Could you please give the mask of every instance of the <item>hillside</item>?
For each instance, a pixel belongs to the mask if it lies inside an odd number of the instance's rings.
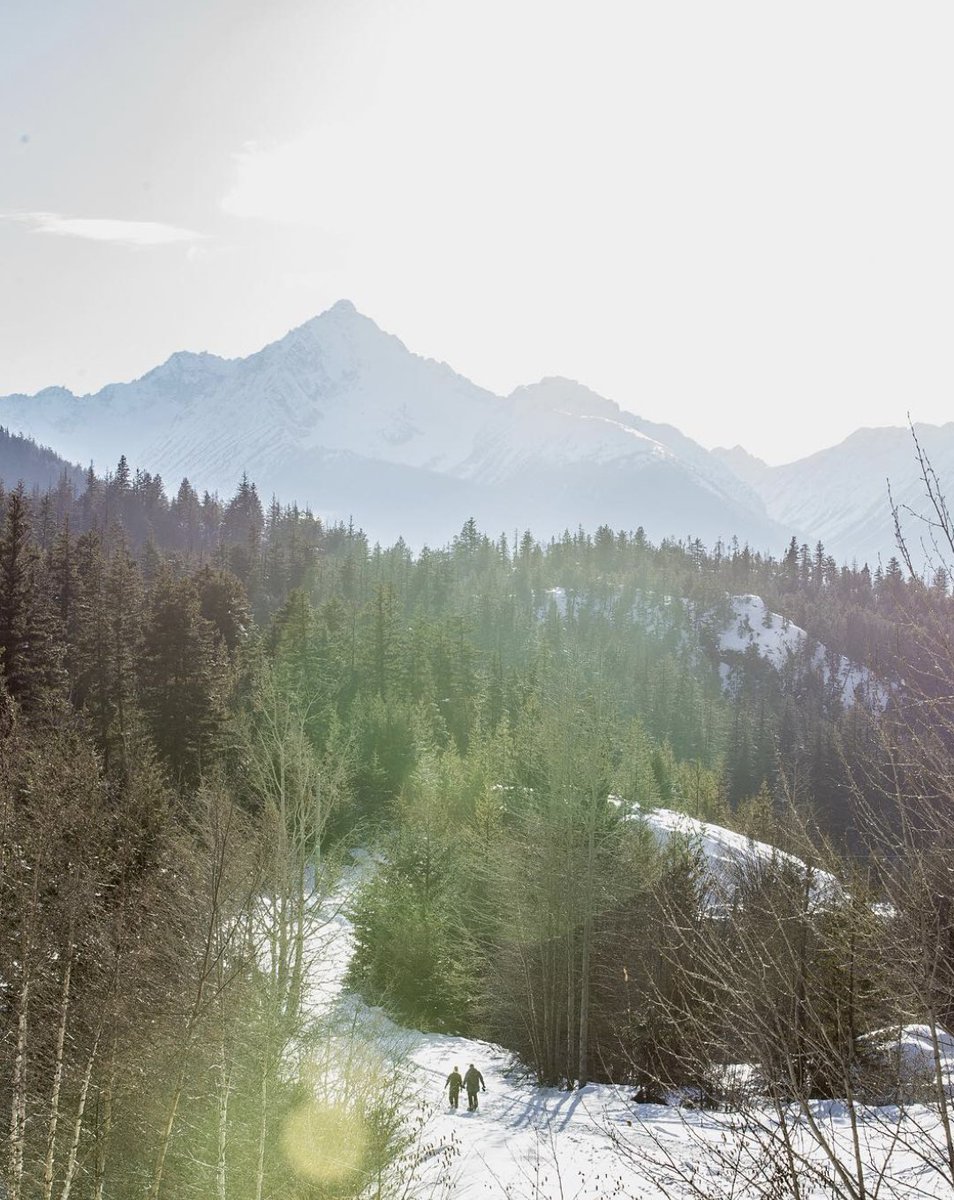
[[[64,477],[74,488],[80,489],[83,485],[84,473],[77,465],[68,462],[46,446],[39,445],[30,438],[15,434],[0,425],[0,484],[7,488],[11,488],[22,482],[27,489],[37,488],[42,491],[55,488]]]
[[[362,850],[325,903],[309,946],[308,1012],[330,1033],[330,1062],[339,1057],[380,1064],[400,1079],[406,1110],[417,1113],[417,1137],[391,1170],[421,1194],[453,1194],[461,1198],[480,1197],[497,1188],[513,1200],[595,1200],[608,1194],[674,1200],[697,1198],[703,1180],[706,1195],[755,1200],[771,1193],[773,1124],[764,1112],[699,1111],[692,1088],[673,1090],[664,1103],[642,1103],[633,1086],[591,1084],[576,1090],[537,1086],[525,1066],[506,1047],[477,1038],[422,1031],[398,1023],[382,1009],[370,1006],[346,987],[347,970],[355,949],[355,931],[350,916],[376,866]],[[868,1179],[883,1176],[895,1200],[909,1193],[893,1187],[943,1156],[943,1126],[927,1104],[903,1109],[891,1105],[866,1109],[864,1169]],[[845,1105],[822,1102],[812,1106],[811,1122],[792,1117],[792,1152],[803,1176],[817,1182],[812,1196],[832,1195],[831,1149],[849,1176],[852,1169],[852,1123]],[[654,835],[666,841],[675,835],[700,845],[716,880],[751,860],[770,861],[777,851],[726,830],[658,809],[643,816]],[[448,1106],[445,1078],[456,1066],[463,1070],[473,1062],[486,1080],[476,1113]],[[922,1072],[931,1054],[930,1030],[917,1026],[891,1030],[884,1041]],[[954,1042],[941,1030],[942,1069],[949,1088],[954,1072]],[[946,1196],[948,1184],[940,1175],[928,1176],[919,1196]],[[725,1066],[726,1078],[752,1079],[752,1064]],[[325,1075],[319,1085],[320,1101],[327,1104],[337,1093]]]
[[[549,1198],[581,1167],[594,1200],[619,1180],[634,1191],[673,1160],[707,1172],[714,1194],[758,1195],[734,1186],[737,1152],[767,1162],[759,1122],[791,1099],[828,1115],[822,1137],[794,1111],[795,1158],[828,1188],[825,1164],[851,1134],[852,1098],[871,1112],[869,1172],[909,1170],[911,1147],[938,1166],[925,1069],[908,1082],[884,1071],[886,1030],[919,1024],[918,1046],[944,1034],[932,965],[930,907],[948,884],[946,840],[931,875],[896,812],[927,794],[934,763],[921,752],[892,777],[901,797],[884,792],[885,733],[901,737],[899,694],[937,680],[904,610],[947,626],[948,595],[793,549],[778,560],[741,547],[659,544],[604,528],[545,541],[484,536],[471,522],[444,548],[413,555],[403,542],[383,550],[349,527],[327,527],[296,505],[264,507],[248,479],[224,503],[181,486],[170,499],[157,476],[119,464],[112,477],[36,495],[9,492],[0,540],[0,805],[7,816],[2,832],[3,1090],[17,1111],[15,1177],[41,1177],[49,1158],[49,1105],[56,1088],[80,1138],[103,1137],[103,1109],[120,1097],[98,1169],[117,1194],[215,1194],[225,1172],[237,1197],[296,1194],[299,1180],[397,1179]],[[479,1114],[445,1110],[440,1089],[451,1066],[485,1069],[488,1090]],[[339,865],[373,836],[376,868],[348,901],[336,890]],[[314,966],[334,990],[323,1009],[309,988]],[[54,1172],[72,1170],[66,1138],[53,1145]],[[719,1107],[695,1118],[671,1106],[678,1100]],[[344,949],[316,944],[314,931],[340,934]],[[692,1195],[667,1175],[670,1196]]]

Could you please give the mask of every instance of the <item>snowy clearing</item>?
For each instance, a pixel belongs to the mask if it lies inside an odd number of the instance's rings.
[[[359,1041],[411,1079],[405,1100],[416,1138],[398,1166],[410,1180],[407,1195],[468,1197],[505,1196],[515,1200],[596,1200],[600,1197],[749,1198],[788,1195],[778,1189],[782,1149],[780,1116],[764,1108],[737,1115],[634,1103],[630,1088],[594,1084],[574,1093],[537,1087],[501,1046],[404,1028],[345,989],[342,982],[353,948],[353,933],[346,914],[350,900],[374,866],[368,856],[358,856],[327,905],[328,921],[312,936],[311,957],[322,966],[310,978],[311,1013],[330,1022],[338,1037]],[[808,1114],[786,1114],[799,1160],[803,1200],[851,1194],[833,1189],[826,1145],[853,1171],[862,1163],[869,1196],[882,1178],[877,1194],[885,1200],[951,1196],[950,1174],[943,1175],[942,1127],[937,1110],[925,1105],[855,1108],[854,1135],[850,1109],[839,1102],[816,1102]],[[449,1109],[443,1081],[456,1065],[463,1072],[472,1061],[483,1074],[487,1088],[477,1113]],[[899,1043],[906,1058],[925,1050],[925,1030],[885,1031],[880,1044]],[[954,1047],[948,1038],[942,1049],[954,1068]]]

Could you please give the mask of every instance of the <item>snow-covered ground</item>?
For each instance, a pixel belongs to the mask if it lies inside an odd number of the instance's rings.
[[[807,632],[780,615],[769,610],[761,597],[752,594],[731,597],[733,620],[721,634],[718,643],[721,653],[730,655],[743,653],[751,646],[764,659],[780,671],[788,660],[801,652],[809,640]],[[887,689],[865,668],[854,664],[844,656],[830,656],[823,645],[817,644],[812,657],[813,665],[820,669],[843,703],[850,707],[860,695],[872,706],[883,709],[887,700]],[[722,660],[722,679],[727,679],[731,670],[731,661]]]
[[[327,905],[328,918],[312,939],[311,1010],[339,1029],[339,1036],[361,1039],[408,1079],[404,1100],[415,1136],[402,1164],[408,1196],[508,1197],[512,1200],[597,1200],[604,1197],[745,1199],[791,1195],[780,1188],[776,1165],[782,1161],[778,1116],[759,1109],[743,1116],[634,1103],[630,1089],[593,1084],[575,1093],[537,1087],[502,1047],[478,1041],[403,1028],[344,989],[343,979],[353,948],[353,933],[346,915],[349,899],[374,867],[367,858],[358,858]],[[850,1111],[843,1103],[818,1102],[809,1115],[819,1135],[811,1134],[808,1120],[793,1121],[804,1200],[852,1194],[831,1188],[831,1162],[823,1142],[853,1171],[856,1160],[864,1164],[867,1192],[888,1199],[952,1196],[950,1173],[943,1175],[942,1128],[937,1111],[926,1106],[855,1109],[854,1135]],[[474,1062],[487,1081],[478,1113],[450,1109],[442,1086],[455,1065],[463,1071]],[[924,1030],[894,1031],[905,1057],[915,1042],[924,1048]],[[954,1066],[954,1045],[942,1046]]]
[[[761,864],[787,863],[803,872],[809,870],[802,860],[772,845],[752,839],[719,825],[697,819],[680,812],[663,808],[641,810],[639,804],[627,803],[628,819],[644,822],[659,843],[664,844],[674,838],[683,839],[690,848],[697,849],[704,858],[714,886],[709,901],[716,906],[731,892],[739,877],[740,869]],[[839,881],[829,873],[815,868],[810,893],[815,904],[824,904],[844,893]],[[613,801],[624,802],[613,796]]]

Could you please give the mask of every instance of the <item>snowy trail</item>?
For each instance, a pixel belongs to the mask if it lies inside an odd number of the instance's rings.
[[[768,1193],[742,1177],[753,1177],[770,1166],[759,1139],[738,1139],[732,1128],[735,1117],[632,1103],[629,1089],[594,1084],[574,1093],[537,1087],[502,1047],[476,1040],[407,1029],[344,989],[343,981],[353,949],[353,931],[346,914],[350,900],[374,866],[363,854],[345,873],[337,893],[325,904],[328,917],[310,947],[314,963],[308,1004],[314,1016],[328,1018],[343,1029],[356,1030],[409,1072],[408,1113],[419,1118],[416,1143],[408,1158],[414,1169],[413,1195],[466,1199],[503,1195],[513,1200],[594,1200],[608,1196],[679,1200],[692,1196],[744,1200]],[[940,1124],[934,1112],[912,1106],[899,1125],[896,1110],[873,1110],[863,1136],[872,1166],[883,1164],[890,1147],[892,1170],[880,1190],[881,1200],[951,1196],[952,1188],[922,1161],[922,1155],[938,1137]],[[468,1113],[464,1094],[458,1111],[450,1109],[443,1083],[456,1065],[464,1072],[472,1061],[482,1073],[487,1086],[477,1113]],[[816,1116],[850,1158],[850,1128],[843,1105],[819,1105]],[[829,1187],[810,1188],[806,1179],[805,1197],[833,1195]],[[825,1155],[814,1146],[808,1156],[823,1166]]]
[[[343,980],[353,948],[353,931],[345,914],[350,899],[373,867],[363,855],[346,873],[340,888],[328,903],[329,919],[317,934],[310,953],[318,968],[312,973],[310,1007],[313,1015],[330,1017],[343,1028],[358,1028],[409,1069],[414,1093],[408,1099],[409,1108],[420,1106],[418,1187],[421,1192],[452,1190],[457,1198],[490,1195],[580,1197],[606,1195],[607,1176],[616,1156],[605,1126],[610,1122],[626,1125],[627,1103],[612,1087],[590,1087],[574,1093],[537,1087],[518,1069],[511,1054],[499,1046],[478,1040],[406,1029],[344,989]],[[484,1076],[487,1091],[479,1094],[479,1111],[468,1113],[464,1093],[457,1111],[450,1108],[444,1082],[455,1065],[463,1072],[472,1061]]]

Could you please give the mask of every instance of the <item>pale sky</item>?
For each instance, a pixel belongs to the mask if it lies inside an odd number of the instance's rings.
[[[80,393],[141,374],[181,348],[244,356],[344,297],[410,346],[500,393],[552,373],[575,378],[648,419],[671,422],[707,446],[740,443],[771,462],[784,462],[840,440],[856,427],[954,418],[954,4],[928,0],[652,0],[2,0],[0,7],[0,394],[62,384]]]

